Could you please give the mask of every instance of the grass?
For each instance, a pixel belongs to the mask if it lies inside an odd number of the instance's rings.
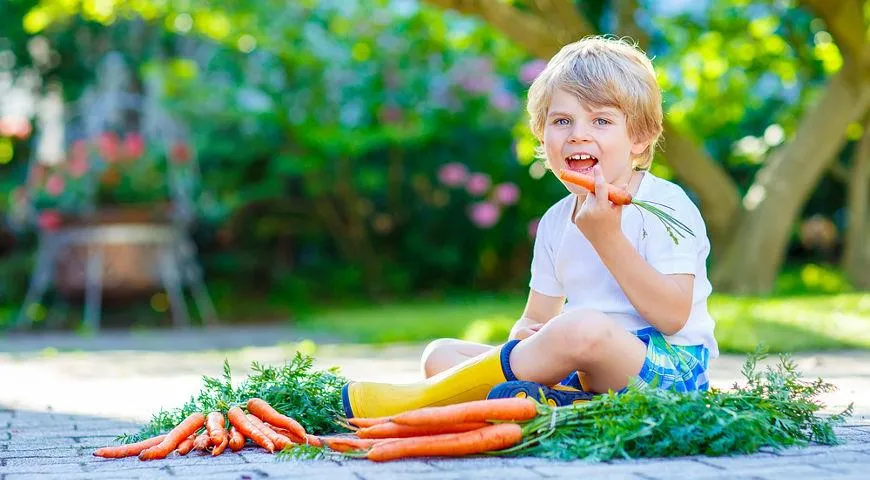
[[[709,308],[716,322],[716,337],[723,352],[747,353],[754,351],[757,344],[764,343],[771,352],[791,352],[838,349],[870,349],[870,292],[834,294],[805,294],[764,298],[715,295],[711,297]],[[316,309],[298,319],[297,326],[305,330],[337,335],[350,341],[367,343],[422,342],[441,337],[449,337],[487,343],[498,343],[504,341],[512,324],[522,311],[525,300],[525,295],[481,295],[434,301],[409,301],[377,306],[340,307]]]

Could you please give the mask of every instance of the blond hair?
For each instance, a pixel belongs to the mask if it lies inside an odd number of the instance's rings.
[[[652,63],[638,47],[624,40],[600,36],[589,36],[565,46],[551,58],[543,72],[535,79],[529,89],[527,107],[532,131],[539,141],[543,141],[544,127],[553,92],[557,89],[562,89],[575,95],[588,108],[614,107],[625,113],[629,137],[635,142],[650,141],[648,147],[640,154],[631,159],[635,169],[648,169],[653,159],[654,150],[662,132],[662,98]],[[546,158],[540,145],[537,152],[539,158]]]

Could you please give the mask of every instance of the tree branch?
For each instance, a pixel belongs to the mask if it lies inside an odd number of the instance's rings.
[[[860,71],[863,64],[866,60],[861,58],[864,52],[866,25],[863,9],[863,2],[856,0],[840,0],[836,1],[826,0],[801,0],[802,4],[814,14],[824,21],[844,57],[849,57],[855,59]]]

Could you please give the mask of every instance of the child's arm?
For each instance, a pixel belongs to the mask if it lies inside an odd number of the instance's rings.
[[[692,306],[694,274],[663,274],[650,265],[632,245],[621,231],[621,207],[612,205],[607,196],[607,185],[598,165],[593,168],[596,183],[595,192],[587,197],[576,213],[575,222],[596,251],[637,311],[653,326],[666,335],[673,335],[683,328],[688,319]]]
[[[529,296],[522,317],[514,324],[508,339],[521,339],[526,338],[539,329],[539,327],[561,312],[566,298],[547,296],[530,288]]]

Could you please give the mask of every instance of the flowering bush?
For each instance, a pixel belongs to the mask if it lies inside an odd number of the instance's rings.
[[[77,139],[69,145],[64,160],[54,165],[37,164],[32,167],[27,183],[12,192],[11,204],[14,223],[21,225],[35,225],[42,229],[53,229],[59,227],[65,217],[71,217],[86,211],[111,206],[145,205],[168,202],[172,196],[171,188],[184,190],[189,199],[193,194],[196,184],[192,169],[193,151],[187,143],[177,142],[167,147],[156,143],[148,143],[140,133],[107,131],[93,138]]]

